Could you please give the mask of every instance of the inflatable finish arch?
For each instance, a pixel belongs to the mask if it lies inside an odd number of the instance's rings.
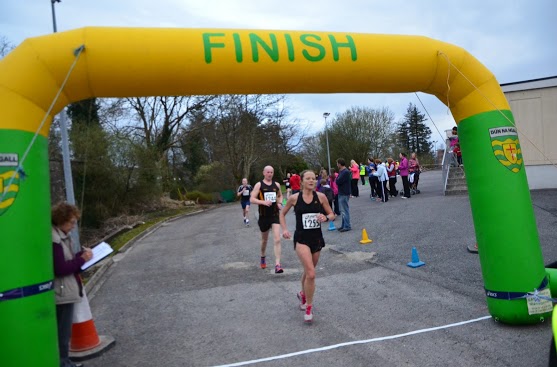
[[[50,219],[49,177],[47,150],[48,129],[53,117],[69,103],[92,97],[118,97],[164,95],[279,93],[394,93],[419,91],[435,95],[448,106],[459,125],[459,136],[469,169],[466,174],[488,305],[491,314],[501,321],[514,324],[534,323],[550,315],[551,302],[545,301],[535,304],[524,298],[525,293],[547,288],[547,274],[544,268],[536,225],[517,134],[512,126],[513,116],[496,79],[481,63],[460,47],[423,37],[319,32],[182,29],[84,28],[26,40],[0,62],[0,193],[0,320],[0,353],[6,366],[57,365],[57,346],[54,295],[49,282],[53,279]],[[83,45],[85,49],[25,161],[21,159],[75,60],[74,50]]]

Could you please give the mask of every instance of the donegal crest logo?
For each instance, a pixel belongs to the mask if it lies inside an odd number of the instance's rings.
[[[514,173],[519,172],[523,163],[523,159],[517,132],[515,128],[511,127],[500,127],[498,128],[493,128],[489,129],[492,148],[495,156],[501,164]]]
[[[20,175],[18,171],[19,162],[17,154],[6,154],[0,153],[0,216],[4,214],[14,202],[19,191]]]

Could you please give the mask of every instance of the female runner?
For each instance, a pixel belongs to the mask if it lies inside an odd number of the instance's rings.
[[[312,310],[315,287],[315,268],[318,262],[321,250],[325,245],[321,229],[321,223],[335,219],[335,216],[329,205],[328,201],[325,195],[315,191],[316,181],[316,177],[313,171],[306,170],[301,173],[302,189],[299,193],[291,195],[283,209],[280,213],[280,222],[283,232],[284,239],[290,239],[291,235],[286,226],[286,215],[290,208],[294,206],[296,217],[296,229],[294,235],[294,248],[304,268],[301,280],[302,289],[297,295],[300,301],[300,309],[305,310],[304,321],[310,324],[313,320],[313,315]]]

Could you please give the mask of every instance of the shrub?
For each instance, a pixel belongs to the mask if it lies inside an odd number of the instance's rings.
[[[205,193],[200,191],[195,190],[197,191],[190,191],[186,193],[186,198],[187,200],[191,200],[199,203],[200,204],[208,204],[213,203],[213,195],[209,193]]]

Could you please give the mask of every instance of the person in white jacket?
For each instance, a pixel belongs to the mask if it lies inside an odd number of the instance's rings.
[[[387,202],[388,200],[387,186],[388,178],[387,170],[385,165],[380,159],[376,159],[375,161],[377,169],[372,172],[374,176],[378,177],[379,183],[377,187],[378,195],[377,201]]]

